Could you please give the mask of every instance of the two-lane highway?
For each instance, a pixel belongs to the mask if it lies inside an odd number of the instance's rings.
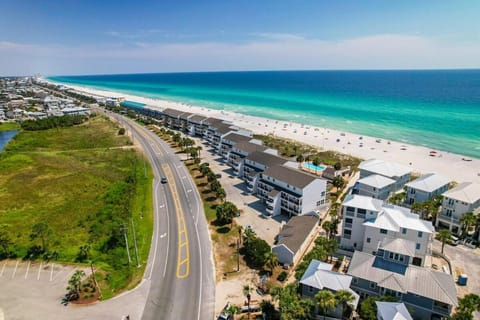
[[[132,133],[134,139],[141,144],[150,161],[155,174],[154,187],[154,230],[148,264],[144,275],[145,281],[150,281],[150,288],[142,319],[146,320],[155,319],[176,319],[201,320],[214,318],[214,307],[215,285],[210,238],[201,199],[194,182],[181,160],[167,144],[154,134],[141,126],[116,114],[110,114],[115,118]],[[161,177],[167,177],[167,183],[161,183]]]

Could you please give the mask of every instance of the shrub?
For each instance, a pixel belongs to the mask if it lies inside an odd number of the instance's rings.
[[[125,128],[120,128],[118,132],[118,135],[124,135],[125,133]]]
[[[288,275],[287,272],[283,271],[278,275],[277,280],[281,282],[285,281]]]

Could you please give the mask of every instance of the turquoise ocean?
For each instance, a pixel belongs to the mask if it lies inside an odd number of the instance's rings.
[[[173,73],[73,76],[52,76],[46,78],[58,83],[87,86],[92,88],[116,91],[151,98],[163,99],[210,108],[324,127],[408,143],[473,157],[480,158],[480,70],[408,70],[404,71],[274,71]]]

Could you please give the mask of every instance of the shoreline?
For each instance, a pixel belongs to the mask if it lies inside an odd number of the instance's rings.
[[[331,150],[351,155],[365,160],[375,158],[400,163],[411,167],[413,172],[422,173],[437,173],[457,182],[475,182],[480,183],[480,159],[415,145],[342,131],[317,126],[305,125],[291,121],[274,120],[266,118],[246,115],[238,113],[196,106],[165,100],[148,98],[116,91],[102,90],[76,85],[60,83],[65,86],[84,93],[101,97],[123,97],[127,100],[142,103],[157,109],[171,108],[179,110],[227,120],[240,127],[250,130],[256,134],[273,134],[278,137],[295,140],[327,150]],[[50,83],[61,84],[50,80],[42,79]],[[436,151],[435,156],[431,156],[430,151]]]

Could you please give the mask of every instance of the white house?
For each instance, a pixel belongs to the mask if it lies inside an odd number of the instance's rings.
[[[316,238],[319,218],[315,216],[298,216],[296,217],[292,217],[283,227],[280,232],[276,237],[276,244],[272,248],[272,252],[277,256],[279,264],[288,266],[295,265],[300,260],[308,246]]]
[[[404,303],[394,302],[390,302],[376,301],[377,311],[377,320],[413,320],[406,307]]]
[[[466,213],[473,212],[480,207],[480,184],[471,182],[459,183],[455,188],[449,190],[442,194],[443,198],[441,213],[437,217],[436,226],[439,227],[448,228],[452,233],[457,234],[461,231],[461,225],[460,218]]]
[[[443,193],[448,190],[449,185],[450,181],[449,179],[437,174],[429,173],[409,182],[405,185],[407,189],[406,192],[406,203],[410,205],[414,203],[422,203],[426,201],[431,200],[434,196],[439,195]]]
[[[408,241],[408,246],[402,241],[402,247],[408,247],[413,258],[413,264],[423,266],[427,256],[431,255],[431,245],[433,241],[434,228],[431,222],[420,219],[418,215],[412,213],[409,209],[384,203],[373,202],[370,198],[358,195],[349,195],[343,203],[343,226],[341,242],[342,247],[348,249],[354,249],[375,254],[380,246],[390,244],[392,239],[402,239]]]
[[[396,181],[393,191],[397,191],[402,189],[405,184],[410,180],[411,169],[407,166],[392,162],[376,159],[370,159],[364,161],[360,163],[359,167],[360,175],[360,179],[361,179],[374,174],[380,175],[391,179]]]
[[[386,200],[394,189],[395,187],[396,181],[392,179],[376,174],[373,174],[358,180],[354,188],[357,194],[367,196],[378,199]]]
[[[277,164],[267,167],[264,172],[260,174],[260,178],[257,184],[257,188],[256,192],[257,196],[265,201],[267,206],[267,213],[275,216],[284,213],[290,216],[295,215],[302,215],[320,209],[326,205],[326,180],[302,171]]]

